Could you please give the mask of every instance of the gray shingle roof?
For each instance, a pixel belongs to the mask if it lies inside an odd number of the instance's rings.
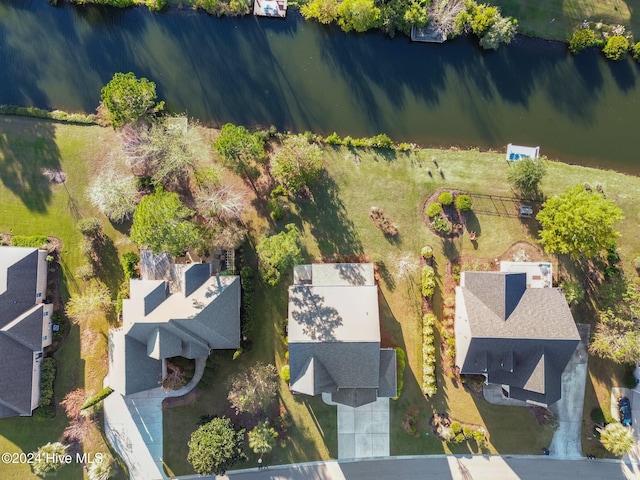
[[[563,295],[557,288],[522,288],[521,281],[525,274],[508,274],[500,272],[464,272],[461,284],[456,291],[456,341],[457,353],[456,362],[463,373],[486,374],[488,382],[509,385],[511,397],[549,405],[560,399],[561,389],[561,375],[580,340],[576,325]],[[490,294],[493,288],[495,298]],[[499,297],[508,296],[508,300]]]
[[[397,394],[397,361],[395,349],[380,349],[380,365],[379,380],[378,397],[395,397]]]
[[[34,352],[21,343],[11,338],[3,332],[0,332],[0,364],[2,367],[2,375],[0,375],[0,400],[7,409],[5,409],[6,416],[23,415],[31,415],[31,409],[33,356]]]
[[[13,247],[1,246],[0,251],[0,329],[19,316],[25,311],[31,308],[35,303],[38,262],[38,249],[22,247]]]
[[[375,285],[372,264],[316,264],[309,266],[295,266],[296,284],[289,288],[289,317],[288,328],[289,344],[290,384],[293,391],[311,395],[334,392],[335,401],[349,405],[369,403],[375,400],[379,387],[387,392],[393,389],[395,394],[395,351],[381,354],[377,287]],[[381,357],[385,362],[381,371]]]

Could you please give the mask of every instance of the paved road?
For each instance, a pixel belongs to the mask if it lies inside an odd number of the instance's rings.
[[[342,462],[333,461],[321,463],[301,464],[290,466],[275,466],[265,470],[245,470],[234,472],[228,472],[226,476],[217,478],[229,480],[375,480],[379,479],[402,480],[428,479],[433,480],[554,480],[558,479],[581,480],[631,480],[640,478],[640,471],[637,465],[626,465],[619,461],[601,460],[562,460],[539,456],[525,457],[475,456],[461,457],[439,455],[420,457],[395,457],[364,461]],[[214,478],[212,477],[180,477],[181,479],[192,478]]]

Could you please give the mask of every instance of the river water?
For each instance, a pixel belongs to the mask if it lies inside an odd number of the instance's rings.
[[[347,35],[338,29],[303,21],[296,12],[290,12],[286,20],[249,18],[217,18],[187,9],[153,14],[142,8],[121,10],[90,6],[50,5],[44,0],[0,0],[0,103],[93,112],[99,101],[101,88],[117,71],[131,71],[155,81],[169,108],[214,124],[274,125],[280,130],[303,131],[358,136],[386,133],[396,140],[436,146],[474,146],[504,150],[506,143],[540,145],[542,154],[561,161],[603,167],[640,175],[637,134],[640,102],[640,67],[630,58],[617,63],[607,62],[594,50],[572,58],[563,44],[521,37],[496,52],[483,52],[472,39],[460,38],[441,45],[419,44],[402,37],[390,39],[377,34]]]

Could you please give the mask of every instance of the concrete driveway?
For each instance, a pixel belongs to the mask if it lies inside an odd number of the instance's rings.
[[[558,416],[559,424],[549,448],[551,456],[561,459],[577,459],[582,457],[581,438],[581,432],[584,398],[587,374],[587,347],[590,329],[589,325],[577,324],[581,340],[562,375],[562,384],[561,399],[549,409]]]
[[[383,457],[389,456],[390,451],[389,440],[390,425],[389,398],[379,398],[376,402],[355,408],[337,404],[338,458],[345,459]]]

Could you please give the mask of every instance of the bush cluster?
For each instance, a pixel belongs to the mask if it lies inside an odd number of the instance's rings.
[[[467,440],[475,440],[478,444],[482,444],[486,438],[482,427],[473,427],[465,425],[464,427],[457,421],[453,421],[450,426],[451,432],[452,434],[449,441],[459,444]]]
[[[423,316],[423,332],[422,345],[423,365],[422,388],[423,394],[430,397],[434,395],[437,391],[436,375],[435,370],[436,366],[435,349],[435,315],[430,313]]]
[[[433,250],[431,246],[424,246],[423,248],[422,246],[421,253],[422,257],[427,260],[432,258],[433,256]]]
[[[449,191],[445,191],[439,194],[438,201],[442,206],[448,206],[452,204],[453,202],[453,196],[451,192]]]
[[[579,28],[574,31],[569,43],[569,49],[571,53],[575,55],[588,48],[597,45],[598,41],[597,41],[595,33],[592,29],[588,28]]]
[[[110,395],[114,390],[110,387],[106,387],[101,390],[95,395],[89,399],[82,405],[81,410],[87,409],[95,405]]]
[[[378,229],[382,231],[384,235],[391,237],[395,237],[398,233],[398,229],[396,224],[385,214],[383,210],[377,207],[372,207],[370,213],[370,217]]]
[[[440,204],[438,203],[432,203],[427,206],[427,207],[425,212],[429,218],[431,218],[435,217],[441,213],[442,212],[442,208]]]
[[[462,194],[457,196],[456,201],[456,208],[461,211],[467,211],[471,210],[472,206],[472,201],[470,196],[466,194]]]
[[[439,233],[443,235],[447,235],[451,233],[451,225],[440,213],[432,218],[431,223],[434,229]]]
[[[385,134],[381,134],[371,137],[353,138],[349,136],[342,138],[335,133],[335,132],[325,138],[324,142],[331,145],[341,145],[350,147],[363,148],[394,149],[394,146],[393,142],[389,136]]]
[[[287,365],[283,365],[280,371],[280,376],[283,382],[287,383],[287,385],[290,381],[290,367],[287,363]]]
[[[435,270],[430,266],[427,265],[422,268],[422,283],[421,281],[422,289],[422,295],[430,299],[433,295],[435,291],[436,284],[435,275]]]
[[[40,388],[41,392],[39,406],[49,406],[52,401],[54,392],[53,390],[56,373],[56,361],[52,358],[49,357],[42,360],[41,367],[41,373]]]
[[[240,270],[242,292],[241,313],[241,333],[243,338],[248,338],[252,334],[254,326],[254,322],[253,301],[255,285],[254,282],[254,272],[250,267],[246,266]]]
[[[395,347],[396,354],[397,370],[397,395],[392,399],[396,400],[400,397],[403,387],[403,377],[404,371],[406,367],[406,355],[403,349],[399,347]]]
[[[25,247],[36,248],[41,249],[49,242],[48,237],[40,235],[27,236],[18,235],[11,237],[10,246]]]

